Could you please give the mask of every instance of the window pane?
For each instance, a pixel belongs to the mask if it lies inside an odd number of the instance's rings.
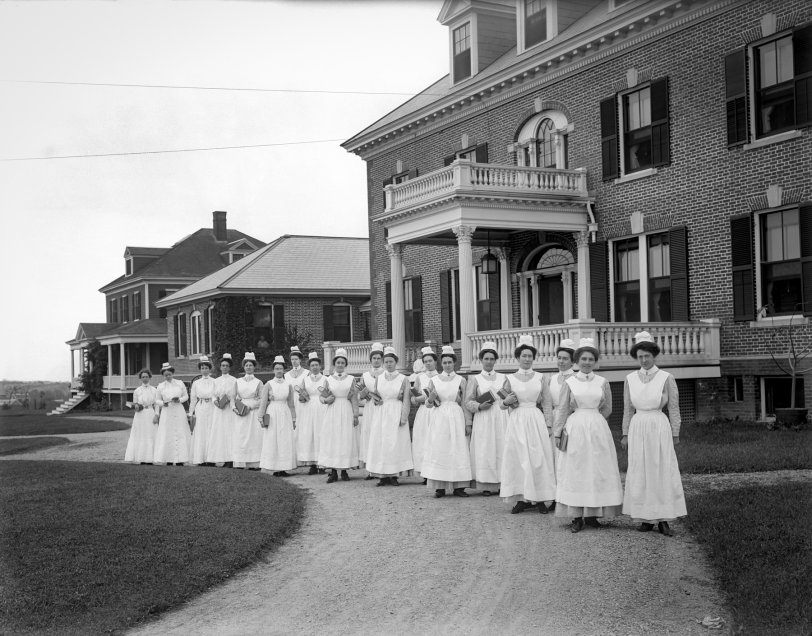
[[[271,307],[262,307],[254,310],[253,315],[253,326],[256,328],[270,327],[272,323]]]
[[[343,342],[347,342],[351,341],[350,317],[350,305],[333,305],[332,309],[333,319],[333,335],[334,339]]]
[[[541,123],[538,132],[537,141],[538,157],[537,166],[545,168],[556,168],[555,131],[553,121],[546,117]]]
[[[615,288],[614,306],[615,320],[619,322],[635,322],[640,320],[640,291],[639,282],[616,283]]]
[[[802,301],[801,268],[799,260],[762,266],[762,299],[767,305],[767,310],[769,315],[793,313],[800,310]]]
[[[800,230],[797,210],[791,210],[782,212],[783,219],[784,253],[784,259],[791,259],[800,258],[801,254],[800,249]]]
[[[645,88],[639,92],[640,106],[640,126],[649,126],[651,123],[651,107],[650,88]]]
[[[616,282],[623,282],[639,279],[639,249],[638,238],[615,242],[614,246],[615,250],[615,270],[614,274]]]
[[[650,278],[670,276],[670,250],[667,234],[650,235],[648,239],[649,244],[648,265],[649,270],[648,274]]]
[[[525,7],[525,47],[530,47],[547,39],[546,9],[542,0],[526,0]]]
[[[778,83],[793,80],[793,49],[791,37],[784,37],[776,43],[777,53],[777,68],[776,73]]]
[[[800,258],[800,232],[797,209],[766,214],[762,219],[762,260],[766,262],[774,262]]]
[[[671,295],[670,278],[660,278],[649,280],[649,320],[655,322],[669,322],[671,319]]]
[[[768,87],[777,84],[776,61],[776,49],[775,42],[771,42],[758,48],[760,79],[760,87]]]
[[[409,310],[413,309],[413,305],[412,280],[408,279],[403,282],[404,288],[404,309],[408,311]]]

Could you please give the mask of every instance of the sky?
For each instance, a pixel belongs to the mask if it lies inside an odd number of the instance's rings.
[[[211,226],[213,210],[227,210],[228,225],[267,242],[283,234],[367,236],[366,174],[364,161],[339,146],[344,141],[447,73],[447,30],[436,21],[443,1],[228,1],[0,2],[0,272],[4,290],[0,324],[0,378],[11,380],[70,380],[70,353],[66,341],[74,338],[79,322],[105,322],[105,300],[98,288],[123,274],[126,245],[168,247],[199,228]],[[259,144],[291,144],[258,148],[67,158],[58,157],[208,148]],[[94,86],[85,84],[125,84],[275,90],[266,91]]]

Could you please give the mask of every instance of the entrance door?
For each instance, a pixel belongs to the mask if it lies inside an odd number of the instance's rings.
[[[560,275],[548,277],[537,277],[538,301],[538,316],[540,325],[559,324],[564,323],[564,294],[563,283]]]

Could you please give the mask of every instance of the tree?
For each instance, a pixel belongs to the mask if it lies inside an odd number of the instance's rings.
[[[103,388],[103,379],[107,372],[108,361],[107,358],[107,348],[99,344],[97,340],[93,339],[87,345],[85,367],[80,377],[80,389],[90,395],[91,399],[96,402],[101,402],[104,398],[102,390]]]

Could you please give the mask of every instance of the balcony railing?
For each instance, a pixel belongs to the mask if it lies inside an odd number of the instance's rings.
[[[555,350],[563,339],[569,338],[578,343],[581,337],[592,337],[600,353],[600,369],[632,368],[635,364],[628,355],[636,332],[647,330],[662,350],[657,363],[666,366],[718,365],[720,356],[719,321],[713,319],[690,322],[646,323],[601,323],[574,321],[568,324],[475,333],[470,336],[473,352],[478,352],[486,341],[496,341],[499,356],[496,369],[516,368],[514,353],[520,335],[529,334],[538,351],[533,366],[539,369],[550,369],[556,366]],[[470,371],[477,371],[482,367],[477,359],[470,366]]]
[[[530,195],[545,195],[555,198],[587,197],[587,173],[584,169],[564,170],[476,163],[459,160],[444,168],[397,185],[386,186],[386,213],[396,212],[426,204],[455,195],[492,193],[511,194],[521,198]]]
[[[373,344],[378,341],[385,346],[391,345],[391,340],[366,341],[345,343],[337,342],[327,342],[323,344],[324,369],[329,372],[336,349],[341,348],[346,349],[348,361],[347,373],[358,374],[362,373],[370,368],[369,356]],[[420,357],[420,349],[426,344],[422,343],[416,343],[407,346],[403,355],[399,358],[398,367],[411,369],[414,360]]]

